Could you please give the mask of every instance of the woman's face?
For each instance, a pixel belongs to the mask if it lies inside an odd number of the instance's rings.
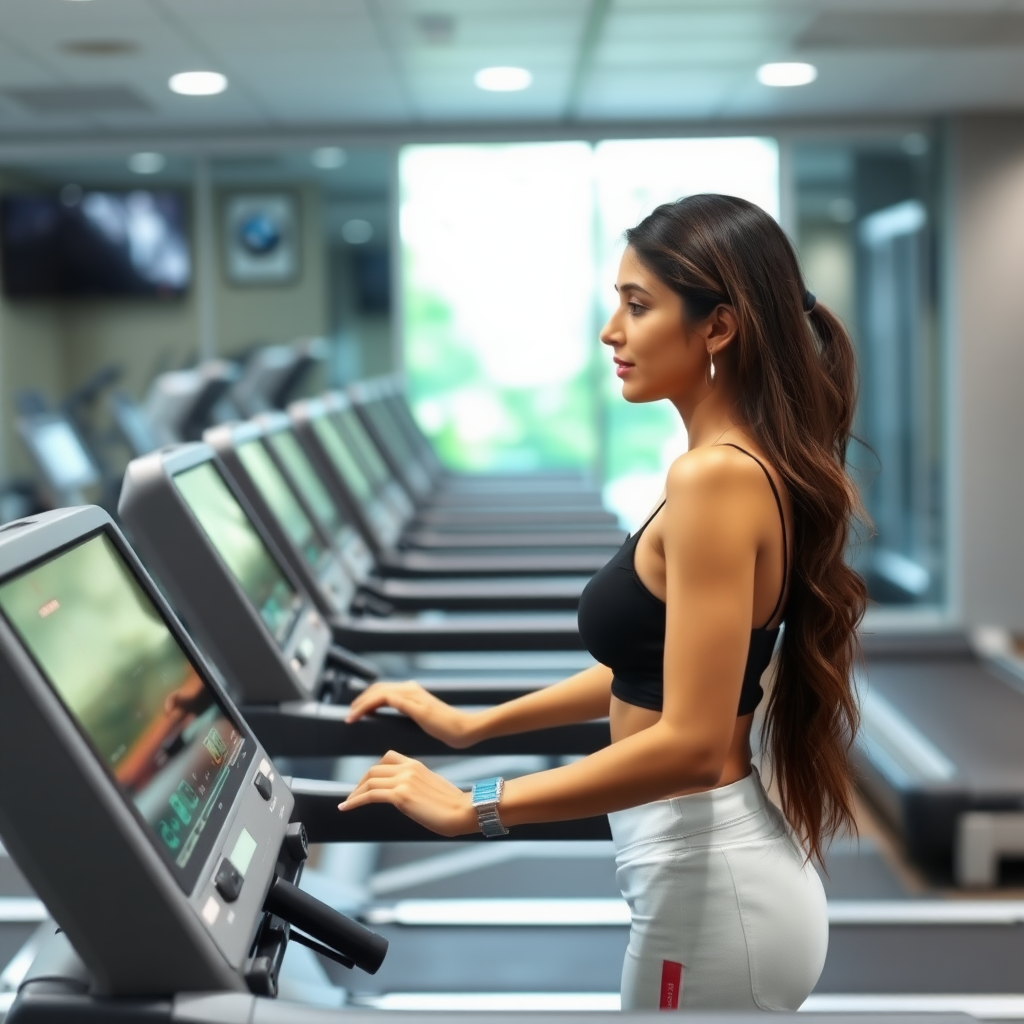
[[[642,403],[665,399],[683,400],[701,388],[706,388],[705,374],[708,369],[707,338],[687,324],[682,299],[639,262],[631,247],[627,247],[621,259],[616,285],[619,303],[601,332],[599,339],[611,349],[617,375],[623,382],[622,395],[628,402]]]

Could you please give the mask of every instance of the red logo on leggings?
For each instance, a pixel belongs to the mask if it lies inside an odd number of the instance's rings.
[[[659,1010],[674,1010],[679,1008],[682,989],[682,980],[683,964],[665,960],[663,962]]]

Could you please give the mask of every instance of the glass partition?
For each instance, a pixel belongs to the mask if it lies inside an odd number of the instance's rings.
[[[916,133],[887,139],[802,143],[793,148],[797,240],[810,288],[846,321],[856,345],[861,384],[855,431],[863,442],[853,445],[851,459],[873,529],[861,537],[851,556],[868,581],[871,597],[882,605],[938,605],[946,598],[944,496],[946,455],[943,426],[943,357],[935,307],[935,174],[930,139]]]

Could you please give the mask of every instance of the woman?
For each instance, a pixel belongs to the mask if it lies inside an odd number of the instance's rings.
[[[609,715],[611,746],[567,766],[511,780],[485,810],[504,827],[608,813],[617,852],[617,879],[632,911],[632,928],[622,976],[622,1008],[796,1009],[813,988],[824,962],[828,920],[820,881],[811,864],[836,832],[853,824],[847,751],[858,722],[850,675],[865,598],[864,582],[843,562],[849,529],[859,506],[844,467],[856,392],[852,345],[839,320],[806,291],[793,249],[776,222],[752,203],[721,195],[697,195],[659,208],[629,232],[616,283],[620,303],[602,331],[628,402],[672,401],[686,424],[690,449],[670,466],[663,498],[644,525],[586,587],[579,608],[580,634],[599,664],[543,690],[471,715],[446,705],[414,684],[375,684],[352,704],[351,721],[387,704],[412,717],[428,732],[459,749],[488,738]],[[482,828],[469,796],[409,758],[391,752],[363,778],[343,808],[385,801],[439,834],[460,835]],[[751,762],[750,727],[783,618],[786,624],[762,731],[764,749],[778,779],[782,814],[769,802]]]

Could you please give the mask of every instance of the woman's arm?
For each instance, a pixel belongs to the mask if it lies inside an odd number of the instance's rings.
[[[474,712],[468,712],[445,703],[416,683],[375,683],[353,701],[347,721],[352,722],[384,706],[391,707],[411,717],[428,733],[456,749],[464,749],[486,739],[605,717],[609,713],[611,671],[603,665],[594,665],[560,682],[546,686],[516,699]]]
[[[666,567],[667,603],[664,712],[656,724],[572,764],[508,781],[501,802],[501,818],[509,825],[584,817],[642,804],[680,790],[713,786],[721,776],[736,725],[736,714],[751,629],[754,573],[760,534],[758,480],[723,452],[701,449],[679,459],[670,471],[662,530]],[[411,759],[390,753],[366,775],[344,806],[354,807],[373,802],[389,802],[434,831],[454,835],[478,830],[468,796]]]

